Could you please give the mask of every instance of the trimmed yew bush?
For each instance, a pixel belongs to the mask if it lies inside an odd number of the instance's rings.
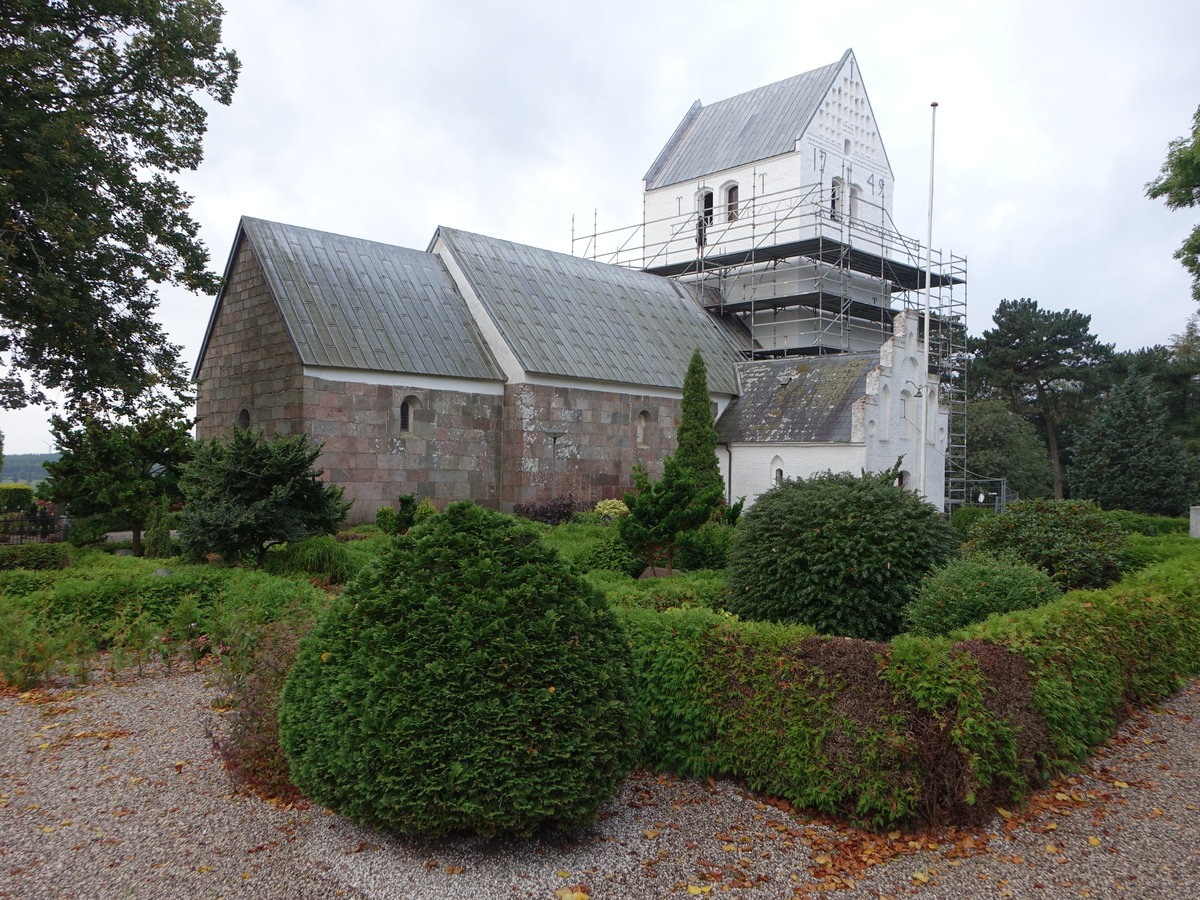
[[[1005,613],[1041,605],[1061,597],[1061,589],[1044,571],[1024,563],[1000,559],[986,554],[972,553],[952,561],[928,575],[922,582],[916,597],[906,610],[906,618],[913,633],[928,635],[944,635],[959,628],[982,621],[994,613]]]
[[[303,642],[280,705],[281,741],[289,758],[294,783],[311,798],[365,824],[410,833],[436,835],[462,831],[527,834],[544,825],[590,821],[603,801],[613,795],[632,761],[637,736],[631,715],[630,653],[623,630],[605,600],[540,540],[534,527],[461,501],[399,538],[349,585]]]
[[[923,575],[948,560],[959,543],[956,533],[933,506],[893,483],[894,472],[857,477],[846,473],[825,473],[806,480],[789,480],[760,495],[752,509],[743,514],[729,555],[731,592],[726,608],[743,618],[807,624],[824,633],[884,641],[902,630],[903,609],[912,599]]]
[[[1118,581],[1122,574],[1122,559],[1127,545],[1125,529],[1108,518],[1094,502],[1077,500],[1035,499],[1010,504],[1002,513],[984,518],[974,523],[969,534],[968,548],[993,553],[1012,554],[1046,572],[1064,590],[1105,587]]]

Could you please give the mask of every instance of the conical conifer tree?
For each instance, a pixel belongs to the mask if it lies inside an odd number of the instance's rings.
[[[1178,438],[1168,438],[1165,410],[1154,394],[1153,381],[1147,376],[1133,374],[1113,389],[1109,398],[1083,429],[1074,448],[1074,462],[1069,471],[1072,496],[1079,499],[1093,499],[1106,509],[1122,509],[1151,514],[1182,515],[1191,501],[1191,482],[1196,466],[1195,457],[1184,449]]]
[[[701,353],[697,348],[692,357],[684,380],[680,426],[678,430],[678,444],[675,460],[679,468],[695,485],[700,495],[715,489],[724,495],[724,482],[720,472],[716,455],[716,436],[708,391],[707,370]]]

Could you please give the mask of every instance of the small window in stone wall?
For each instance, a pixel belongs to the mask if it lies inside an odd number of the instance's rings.
[[[250,428],[251,418],[248,409],[243,408],[237,413],[236,422],[237,427],[243,430],[247,430]]]
[[[421,405],[417,397],[410,395],[403,399],[396,410],[395,416],[395,420],[398,425],[399,431],[405,433],[412,431],[415,420],[415,414]]]
[[[639,447],[647,447],[646,440],[647,429],[650,419],[648,412],[643,411],[638,414],[636,421],[636,445]]]
[[[777,468],[774,473],[774,484],[777,486],[782,484],[784,480],[784,472],[782,468]]]

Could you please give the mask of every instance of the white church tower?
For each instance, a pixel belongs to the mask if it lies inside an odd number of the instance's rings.
[[[855,56],[849,49],[838,62],[708,105],[695,102],[644,176],[644,216],[641,225],[576,238],[574,252],[677,279],[742,342],[745,359],[758,362],[872,353],[883,368],[869,379],[869,400],[854,413],[852,443],[864,447],[864,463],[887,468],[903,452],[908,466],[925,457],[931,469],[912,483],[935,481],[961,464],[965,449],[961,433],[962,381],[954,369],[965,334],[965,260],[927,248],[900,233],[893,222],[894,177]],[[923,375],[913,361],[884,365],[902,346],[911,350],[924,340],[918,314],[928,301],[931,311],[930,370]],[[787,462],[800,451],[792,447],[768,461],[775,475],[806,474]],[[927,496],[955,505],[965,489],[950,476],[943,491],[926,489]],[[764,383],[798,384],[796,373],[764,373]],[[927,455],[912,452],[921,440],[933,442]],[[742,459],[768,449],[742,447]],[[805,437],[805,453],[819,442]],[[926,264],[934,273],[926,290]]]

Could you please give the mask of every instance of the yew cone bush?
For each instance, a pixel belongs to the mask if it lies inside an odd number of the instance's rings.
[[[543,824],[568,824],[593,819],[600,803],[614,794],[631,761],[636,735],[631,719],[630,654],[624,633],[605,601],[524,524],[465,502],[455,504],[396,541],[343,592],[302,645],[280,705],[281,737],[296,785],[311,798],[365,824],[416,834],[437,835],[461,831],[528,834]]]
[[[902,631],[902,612],[914,595],[922,576],[951,556],[958,542],[956,534],[935,508],[911,492],[893,484],[895,471],[875,475],[821,474],[806,480],[789,480],[759,496],[754,506],[740,517],[739,534],[729,551],[730,587],[727,609],[744,618],[810,625],[824,633],[884,641]]]

